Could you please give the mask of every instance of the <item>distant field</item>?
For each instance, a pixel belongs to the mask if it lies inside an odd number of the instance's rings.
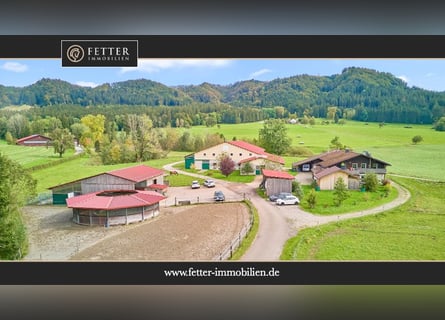
[[[60,159],[59,155],[54,153],[54,149],[51,147],[48,148],[44,147],[32,147],[13,145],[8,145],[5,140],[0,140],[0,153],[4,154],[13,160],[16,161],[26,168],[29,168],[37,165],[44,164],[50,161],[54,161]],[[62,157],[68,157],[74,154],[74,150],[68,150]]]
[[[341,142],[357,152],[369,151],[372,156],[388,162],[392,165],[388,169],[390,173],[412,176],[434,179],[445,181],[445,171],[440,167],[445,157],[445,132],[438,132],[432,129],[430,125],[419,125],[387,124],[380,128],[378,123],[367,123],[352,121],[347,121],[345,125],[338,125],[334,124],[324,125],[318,120],[316,126],[294,125],[287,125],[293,146],[303,146],[315,153],[319,153],[328,150],[330,142],[335,136],[339,137]],[[239,124],[235,125],[224,124],[210,128],[200,126],[189,129],[192,133],[221,133],[230,141],[234,136],[239,140],[247,138],[257,138],[259,129],[262,128],[262,123]],[[412,145],[411,138],[416,135],[423,136],[423,142],[417,145]],[[291,167],[292,162],[303,159],[299,158],[285,156],[286,167]]]

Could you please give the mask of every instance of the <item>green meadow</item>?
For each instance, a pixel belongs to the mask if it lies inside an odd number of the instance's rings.
[[[341,142],[352,150],[358,152],[369,151],[372,156],[392,164],[387,168],[390,173],[445,181],[445,171],[441,167],[442,159],[445,159],[445,132],[440,132],[433,130],[431,125],[384,124],[381,128],[378,123],[368,123],[352,121],[347,121],[345,125],[333,124],[323,125],[319,119],[315,125],[287,125],[289,135],[292,139],[292,145],[310,149],[314,154],[329,150],[330,141],[337,135]],[[223,134],[227,140],[232,140],[235,136],[237,140],[258,138],[258,132],[263,123],[259,123],[237,124],[232,125],[223,124],[209,128],[200,126],[179,130],[189,130],[193,134],[218,133]],[[286,166],[290,167],[292,163],[304,158],[284,156]],[[420,135],[424,140],[415,146],[411,140],[415,135]]]
[[[324,151],[328,150],[330,142],[335,136],[339,136],[341,142],[357,152],[368,151],[375,157],[391,164],[388,168],[389,173],[445,181],[445,171],[440,167],[445,157],[445,132],[438,132],[433,130],[430,125],[417,125],[387,124],[382,127],[377,123],[368,123],[348,121],[344,125],[332,124],[325,125],[321,124],[321,120],[317,120],[317,124],[313,126],[307,125],[287,125],[289,135],[292,139],[293,146],[305,147],[315,154]],[[87,157],[81,157],[53,167],[39,170],[32,174],[38,181],[38,191],[42,192],[49,187],[102,172],[128,166],[134,164],[123,164],[107,166],[100,165]],[[5,141],[0,141],[0,152],[22,164],[25,168],[29,168],[60,159],[51,148],[34,148],[11,145],[7,145]],[[262,122],[257,123],[237,124],[231,125],[227,124],[211,127],[199,126],[188,129],[177,129],[181,131],[188,130],[193,134],[218,133],[223,134],[229,141],[235,137],[237,140],[258,138],[258,130],[262,127]],[[187,152],[170,152],[167,158],[158,160],[152,160],[145,163],[155,167],[161,167],[165,164],[183,160]],[[303,158],[283,155],[287,169],[291,167],[292,163]],[[412,145],[411,138],[416,135],[423,136],[423,141],[417,145]],[[74,154],[70,149],[64,156],[64,158]]]
[[[11,159],[21,164],[24,168],[28,168],[54,161],[61,160],[58,154],[54,153],[54,149],[51,147],[48,148],[44,147],[31,147],[15,145],[8,145],[5,140],[0,140],[0,153],[7,155]],[[68,157],[74,155],[74,150],[68,150],[63,157]]]
[[[391,210],[379,214],[332,223],[314,228],[309,228],[299,231],[298,235],[288,240],[284,247],[281,257],[282,260],[445,260],[445,213],[443,209],[443,197],[445,190],[445,183],[418,180],[405,178],[393,177],[395,181],[410,190],[412,197],[407,203]]]

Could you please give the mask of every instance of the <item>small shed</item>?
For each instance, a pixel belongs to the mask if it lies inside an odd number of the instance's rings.
[[[18,145],[27,146],[47,146],[51,143],[52,139],[48,137],[44,136],[40,134],[34,134],[29,136],[16,140],[16,144]]]
[[[266,192],[267,196],[278,194],[282,192],[292,192],[292,183],[295,179],[295,177],[288,173],[283,171],[279,171],[263,169],[262,171],[263,175],[263,179],[260,185],[260,187],[264,188]]]

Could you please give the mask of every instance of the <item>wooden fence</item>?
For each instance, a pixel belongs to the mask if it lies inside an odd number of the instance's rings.
[[[249,221],[247,223],[242,229],[236,237],[231,241],[230,245],[220,252],[220,254],[216,256],[213,260],[226,260],[232,257],[233,253],[238,249],[244,239],[250,231],[252,228],[254,221],[254,215],[251,211],[251,209],[249,209],[250,215]]]

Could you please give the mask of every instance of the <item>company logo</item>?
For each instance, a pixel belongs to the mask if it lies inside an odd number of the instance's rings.
[[[73,45],[68,48],[66,53],[68,60],[74,63],[77,63],[81,61],[84,57],[84,51],[82,47],[78,45]]]
[[[97,67],[101,66],[108,67],[120,67],[137,66],[138,52],[138,44],[137,40],[62,40],[61,45],[62,67]]]

